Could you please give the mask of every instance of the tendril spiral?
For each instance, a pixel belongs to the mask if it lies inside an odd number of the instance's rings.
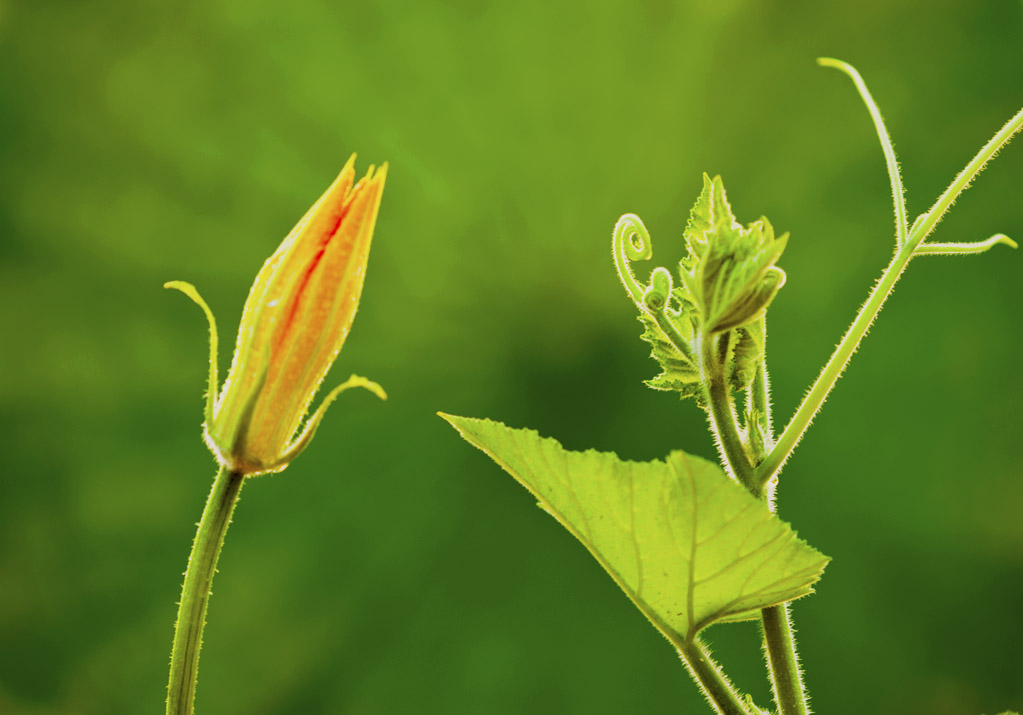
[[[616,269],[627,292],[639,308],[645,309],[644,296],[648,287],[637,281],[629,261],[648,260],[652,257],[652,247],[649,233],[640,218],[634,214],[625,214],[618,221],[613,232],[613,250]]]
[[[666,311],[671,295],[673,283],[672,278],[668,270],[662,267],[658,267],[651,273],[650,282],[643,295],[643,302],[646,309],[652,313],[661,313]]]

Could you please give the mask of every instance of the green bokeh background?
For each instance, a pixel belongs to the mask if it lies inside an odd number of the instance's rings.
[[[172,624],[186,554],[215,466],[199,438],[206,353],[206,324],[193,304],[159,287],[170,278],[194,281],[217,313],[227,351],[249,285],[261,263],[354,150],[361,168],[387,159],[391,167],[359,317],[329,384],[357,371],[383,383],[391,401],[350,392],[331,411],[310,450],[285,473],[246,486],[215,585],[199,680],[198,711],[220,714],[709,713],[670,649],[592,560],[517,484],[433,415],[436,409],[534,427],[573,448],[599,447],[633,459],[655,459],[676,448],[713,455],[698,409],[640,384],[657,371],[610,262],[610,231],[620,213],[638,212],[654,235],[655,256],[668,265],[681,255],[681,229],[704,170],[722,174],[741,221],[764,215],[793,236],[782,262],[790,279],[771,309],[769,354],[778,421],[789,416],[892,252],[892,221],[884,164],[867,115],[847,78],[812,61],[824,53],[857,64],[885,113],[902,162],[912,217],[924,210],[976,150],[1023,102],[1023,5],[1018,0],[817,2],[457,2],[327,3],[257,0],[63,2],[0,0],[0,709],[5,715],[161,713]],[[1023,708],[1023,462],[1020,454],[1023,255],[1002,248],[980,257],[915,261],[782,477],[781,512],[809,542],[834,558],[816,593],[793,607],[817,712],[970,715]],[[939,240],[977,240],[999,231],[1023,239],[1023,139],[986,170],[939,229]],[[755,626],[714,626],[707,635],[735,681],[769,704]]]

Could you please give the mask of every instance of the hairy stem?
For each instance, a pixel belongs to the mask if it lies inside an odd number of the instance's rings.
[[[915,221],[905,243],[899,246],[893,258],[829,360],[771,451],[758,469],[758,480],[762,484],[772,478],[782,467],[825,400],[915,252],[949,209],[955,200],[989,161],[1023,126],[1023,109],[1005,124],[966,166],[935,203],[930,210]]]
[[[929,211],[918,219],[910,233],[907,244],[911,249],[915,249],[930,233],[947,212],[958,197],[1002,147],[1008,143],[1016,133],[1023,129],[1023,109],[1019,110],[978,152],[975,156],[964,168],[936,201]]]
[[[774,698],[779,710],[779,715],[809,715],[810,711],[797,653],[788,605],[786,603],[761,610],[764,647],[770,672]]]
[[[753,715],[752,711],[746,706],[717,663],[713,661],[706,646],[698,638],[688,643],[675,643],[680,656],[692,676],[716,712],[722,715]]]
[[[922,244],[956,199],[988,162],[1023,126],[1023,109],[1004,125],[967,165],[926,214],[918,218],[906,236],[903,189],[888,136],[875,105],[858,74],[844,63],[826,61],[822,63],[838,67],[852,76],[871,111],[886,157],[892,181],[898,240],[896,253],[829,360],[778,440],[767,455],[753,455],[757,468],[756,482],[761,490],[776,476],[817,413],[913,256],[925,253],[980,252],[999,242],[1015,245],[1001,234],[976,247],[947,244],[928,250]],[[787,603],[762,610],[763,635],[775,699],[782,715],[808,715],[809,709],[801,673]],[[753,394],[752,403],[767,402],[766,389],[763,394]],[[755,382],[751,389],[759,391],[767,381]],[[771,491],[768,486],[767,495],[770,503]]]
[[[803,682],[788,605],[785,603],[762,609],[761,614],[763,643],[768,665],[773,694],[780,715],[808,715],[809,711],[807,693]],[[769,387],[765,356],[760,370],[750,389],[749,399],[752,405],[761,410],[769,410]],[[766,441],[765,448],[769,449],[773,436],[769,411],[765,417]],[[769,485],[761,485],[767,487],[761,496],[766,500],[771,510],[775,509],[773,488]],[[762,453],[754,453],[753,457],[756,462],[762,461],[766,455]]]
[[[234,508],[238,500],[244,477],[221,467],[215,480],[196,533],[186,571],[178,613],[172,651],[166,713],[170,715],[192,715],[196,685],[199,653],[212,580]]]
[[[740,483],[751,491],[759,488],[755,478],[756,474],[738,428],[730,387],[716,356],[716,340],[711,336],[703,336],[702,341],[700,367],[706,389],[707,412],[726,470]]]
[[[882,275],[834,352],[773,448],[759,467],[759,481],[764,484],[780,470],[818,411],[865,335],[910,259],[913,252],[904,246],[897,253]]]

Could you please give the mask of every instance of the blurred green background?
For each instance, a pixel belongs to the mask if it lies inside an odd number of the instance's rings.
[[[701,412],[640,383],[657,372],[610,260],[610,232],[620,213],[637,212],[652,232],[656,258],[669,265],[681,255],[681,230],[704,171],[722,174],[740,220],[765,216],[793,237],[781,262],[790,279],[771,309],[769,353],[778,422],[786,421],[891,254],[892,221],[884,163],[868,118],[848,78],[813,64],[824,53],[857,65],[884,111],[904,168],[911,217],[923,211],[987,138],[1023,104],[1023,5],[1018,0],[821,2],[513,2],[331,3],[255,0],[69,2],[0,0],[0,712],[12,715],[162,713],[171,631],[185,558],[215,467],[199,436],[207,351],[205,322],[193,304],[160,288],[167,279],[194,281],[220,318],[225,368],[245,293],[260,264],[355,150],[361,169],[387,159],[391,166],[359,316],[329,385],[356,371],[383,383],[391,401],[353,392],[332,409],[311,449],[285,473],[247,485],[220,564],[200,672],[198,711],[217,714],[708,713],[671,649],[584,551],[517,484],[434,415],[436,409],[536,428],[572,448],[599,447],[633,459],[659,458],[675,447],[713,456]],[[793,608],[816,712],[973,715],[1023,707],[1023,459],[1020,455],[1023,255],[1002,248],[980,257],[915,261],[782,477],[781,512],[809,542],[834,558],[815,594]],[[999,231],[1023,239],[1023,140],[1017,139],[960,200],[936,240],[979,240]],[[714,626],[708,636],[735,681],[769,704],[755,625]]]

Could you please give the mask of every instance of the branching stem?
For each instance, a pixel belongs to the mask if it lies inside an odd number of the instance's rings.
[[[1023,126],[1023,108],[1007,124],[1003,126],[964,168],[927,213],[915,221],[905,243],[899,246],[893,258],[827,363],[780,437],[778,442],[758,469],[758,480],[762,485],[778,473],[815,416],[874,320],[910,260],[959,196],[986,164]]]

